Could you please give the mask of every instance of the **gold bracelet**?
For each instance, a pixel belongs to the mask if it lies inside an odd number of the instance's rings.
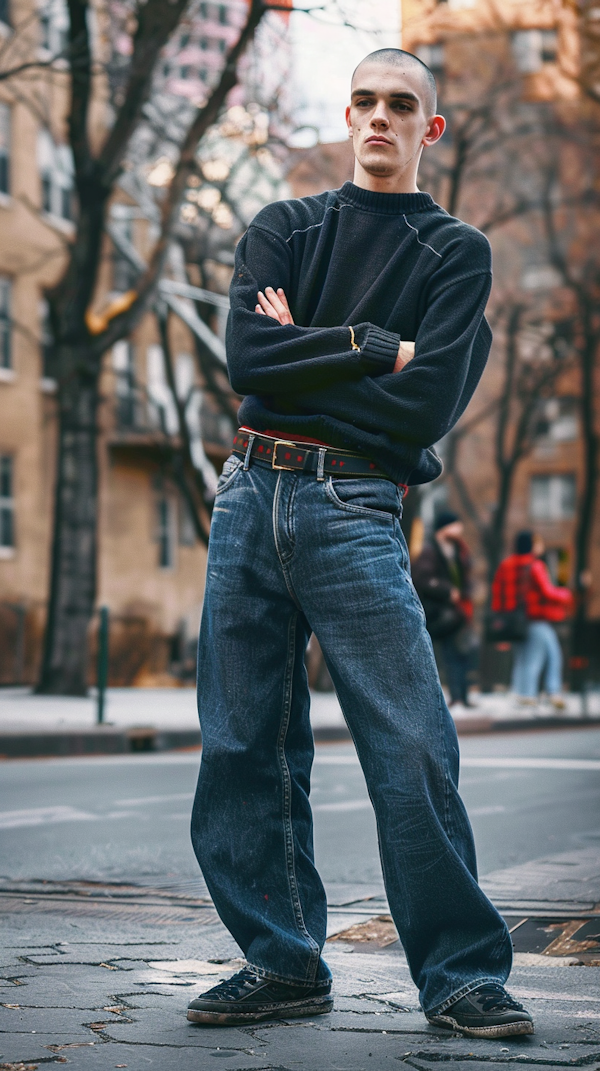
[[[356,344],[355,339],[354,330],[352,326],[349,326],[349,329],[351,337],[351,349],[360,352],[360,346]]]

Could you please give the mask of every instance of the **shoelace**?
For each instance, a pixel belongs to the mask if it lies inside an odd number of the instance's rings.
[[[514,1010],[523,1011],[523,1006],[512,998],[500,985],[494,983],[490,983],[480,987],[477,991],[476,998],[478,1003],[480,1003],[484,1012],[507,1010]]]
[[[227,996],[236,996],[248,986],[253,984],[257,981],[257,976],[249,967],[243,968],[229,979],[221,983],[217,988],[220,994]]]

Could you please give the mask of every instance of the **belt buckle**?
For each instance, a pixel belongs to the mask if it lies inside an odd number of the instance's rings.
[[[273,444],[272,469],[277,470],[294,471],[294,466],[288,466],[276,463],[276,456],[277,448],[279,445],[283,445],[294,448],[295,443],[286,440],[276,439]]]

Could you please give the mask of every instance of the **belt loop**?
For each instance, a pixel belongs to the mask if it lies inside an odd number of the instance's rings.
[[[318,453],[317,472],[316,478],[319,482],[324,480],[324,469],[325,457],[327,449],[323,447],[319,447]]]
[[[248,444],[244,460],[243,471],[248,471],[250,463],[252,449],[256,436],[255,434],[249,435]]]

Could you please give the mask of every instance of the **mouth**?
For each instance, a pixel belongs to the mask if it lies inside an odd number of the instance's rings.
[[[365,142],[366,144],[385,145],[390,145],[392,144],[390,140],[384,137],[380,136],[372,136],[367,138]]]

